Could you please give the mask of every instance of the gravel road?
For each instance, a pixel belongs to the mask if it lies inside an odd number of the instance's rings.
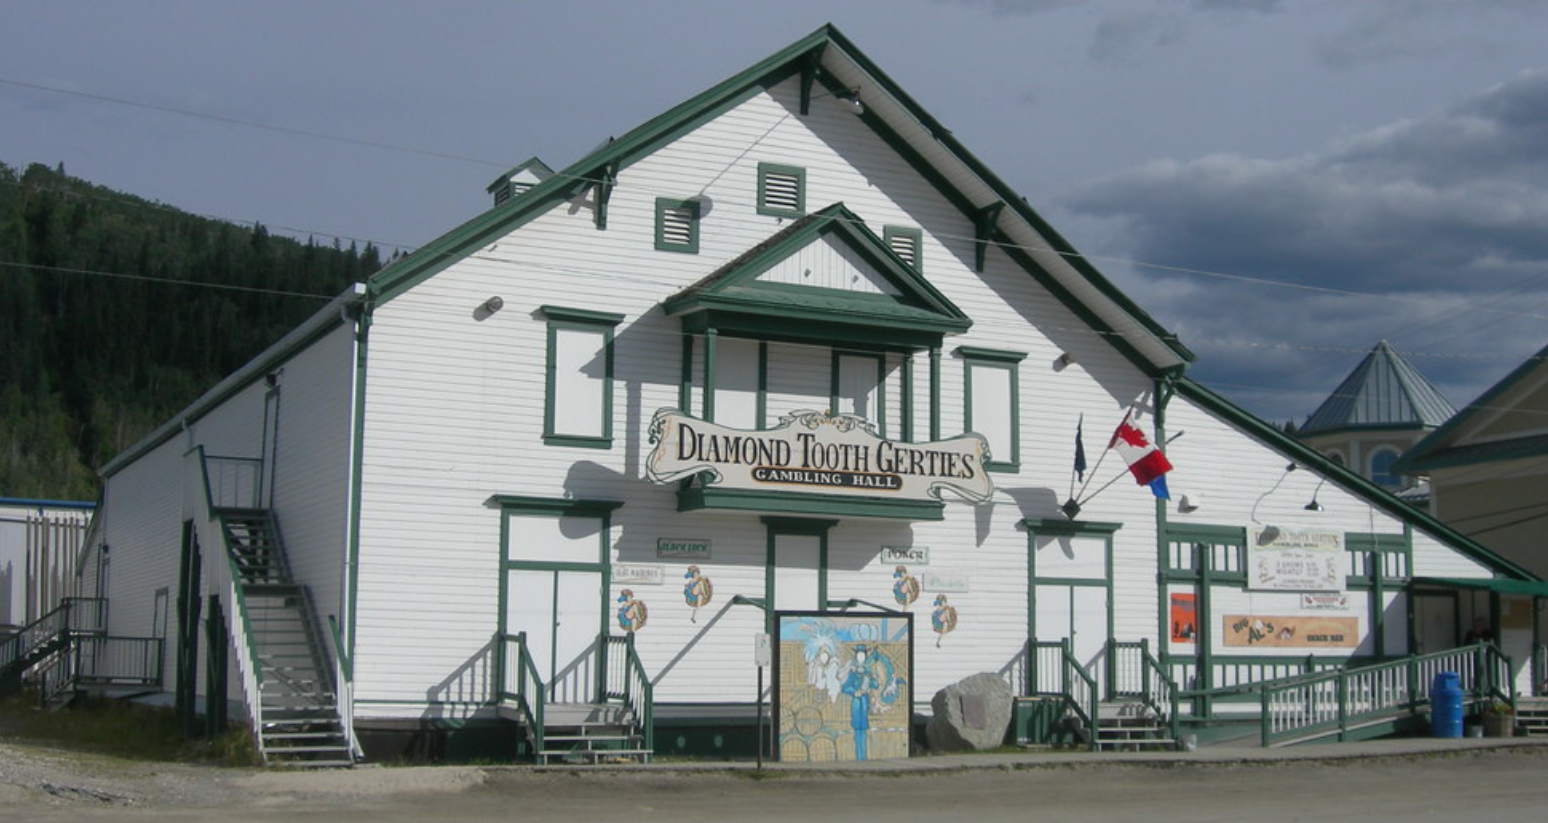
[[[1056,819],[1062,823],[1125,821],[1204,823],[1211,821],[1314,821],[1535,820],[1548,805],[1548,745],[1339,760],[1305,759],[1253,761],[1122,760],[1024,763],[1008,759],[997,766],[898,771],[775,770],[757,774],[749,767],[654,767],[609,770],[515,767],[371,767],[320,772],[238,769],[136,762],[0,742],[0,820],[161,820],[216,821],[326,819],[330,821],[543,820],[786,823],[790,820],[913,823],[968,819],[978,823]]]

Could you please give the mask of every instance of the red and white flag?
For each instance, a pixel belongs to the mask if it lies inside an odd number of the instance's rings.
[[[1112,436],[1108,448],[1117,450],[1126,462],[1131,473],[1139,485],[1150,485],[1158,497],[1166,498],[1164,475],[1173,468],[1162,451],[1149,442],[1142,430],[1130,422],[1131,413],[1127,413]]]

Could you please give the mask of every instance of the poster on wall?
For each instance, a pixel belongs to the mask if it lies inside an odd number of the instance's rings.
[[[1171,625],[1170,638],[1173,644],[1192,644],[1197,634],[1196,611],[1196,595],[1191,593],[1179,594],[1170,595],[1170,621]]]
[[[776,612],[774,708],[779,760],[789,762],[839,762],[905,758],[909,755],[909,728],[913,699],[912,689],[913,633],[912,616],[905,613],[856,613]]]
[[[1355,648],[1359,642],[1359,625],[1356,617],[1228,615],[1223,618],[1222,638],[1226,647],[1278,648]]]
[[[1341,534],[1334,532],[1288,531],[1269,526],[1255,534],[1248,547],[1249,588],[1260,590],[1293,591],[1339,591],[1343,589],[1342,576],[1346,563]]]

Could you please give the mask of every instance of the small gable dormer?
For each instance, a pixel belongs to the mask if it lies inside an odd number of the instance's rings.
[[[536,157],[532,157],[501,175],[488,185],[485,190],[493,196],[493,205],[498,206],[519,195],[536,185],[555,175],[553,170]]]

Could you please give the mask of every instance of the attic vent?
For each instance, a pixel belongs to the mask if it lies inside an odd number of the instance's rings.
[[[804,212],[804,192],[805,170],[801,168],[771,164],[760,164],[758,171],[758,213],[777,216],[801,216]]]
[[[656,221],[655,248],[659,250],[693,253],[698,252],[698,224],[700,207],[698,201],[658,198],[656,202]]]
[[[920,271],[920,249],[923,235],[919,229],[895,226],[885,226],[884,231],[884,239],[889,248],[915,271]]]

